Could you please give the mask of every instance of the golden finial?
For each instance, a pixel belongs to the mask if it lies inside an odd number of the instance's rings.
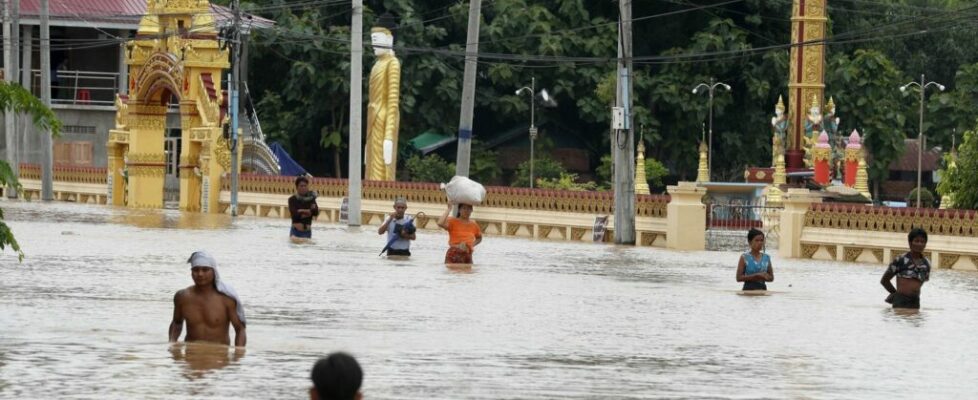
[[[834,112],[835,108],[834,99],[830,95],[830,98],[826,106],[826,113],[831,114]]]
[[[813,94],[812,96],[811,107],[814,108],[818,108],[819,106],[818,102],[818,98],[817,94]]]
[[[779,95],[778,101],[776,105],[775,109],[782,112],[782,114],[785,110],[786,109],[784,104],[783,101],[782,95]]]
[[[704,183],[710,181],[708,166],[708,161],[707,157],[708,149],[705,141],[701,141],[699,147],[699,159],[696,182]]]

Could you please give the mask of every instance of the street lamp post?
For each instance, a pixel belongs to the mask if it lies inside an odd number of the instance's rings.
[[[543,89],[538,93],[536,93],[535,86],[535,77],[531,77],[531,87],[522,87],[515,92],[516,95],[521,95],[524,93],[529,93],[531,101],[531,117],[529,130],[530,146],[530,169],[529,173],[530,183],[530,188],[534,187],[534,146],[538,131],[535,125],[535,100],[537,95],[541,96],[541,98],[546,106],[555,106],[554,102],[545,89]]]
[[[927,82],[924,74],[921,73],[920,82],[910,82],[898,88],[901,92],[905,92],[910,86],[918,86],[920,93],[919,103],[918,159],[917,174],[916,207],[921,208],[922,168],[922,155],[925,139],[923,128],[923,121],[925,98],[925,89],[930,86],[933,85],[943,92],[946,86],[933,81]]]
[[[715,89],[718,87],[722,87],[728,91],[732,91],[729,85],[722,82],[716,82],[714,78],[711,77],[709,83],[701,83],[695,87],[692,91],[693,94],[699,94],[700,88],[704,88],[708,92],[709,116],[709,131],[708,154],[708,175],[712,182],[712,144],[713,122],[713,102]]]

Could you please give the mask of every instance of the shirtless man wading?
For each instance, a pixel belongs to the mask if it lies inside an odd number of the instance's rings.
[[[230,345],[229,325],[233,326],[236,332],[234,346],[245,346],[247,339],[245,324],[244,310],[239,298],[232,287],[221,281],[214,258],[205,252],[199,251],[194,253],[188,261],[191,265],[191,276],[195,284],[177,292],[174,297],[174,307],[173,318],[169,328],[169,342],[178,342],[185,320],[187,327],[186,342],[200,341]]]

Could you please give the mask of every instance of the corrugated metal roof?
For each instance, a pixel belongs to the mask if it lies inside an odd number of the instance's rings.
[[[131,25],[133,30],[137,28],[141,17],[146,14],[147,6],[147,0],[49,0],[50,17],[52,21],[69,21],[90,23],[96,27],[103,23]],[[22,18],[28,19],[39,18],[40,0],[21,0],[20,14]],[[218,24],[222,25],[233,16],[231,11],[225,7],[211,4],[211,10]],[[251,19],[245,19],[245,23],[250,22],[253,27],[259,29],[274,26],[274,21],[253,15]]]

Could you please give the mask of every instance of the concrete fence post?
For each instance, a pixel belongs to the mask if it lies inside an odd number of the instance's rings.
[[[807,189],[792,188],[784,195],[783,199],[784,209],[781,213],[779,247],[779,256],[786,258],[801,258],[801,245],[800,241],[805,221],[805,216],[812,203],[821,203],[822,199],[812,193]]]
[[[667,191],[671,198],[667,208],[667,232],[666,236],[667,248],[677,250],[705,250],[706,240],[706,208],[702,201],[707,192],[706,188],[698,186],[696,182],[680,182],[675,186],[668,186]]]

